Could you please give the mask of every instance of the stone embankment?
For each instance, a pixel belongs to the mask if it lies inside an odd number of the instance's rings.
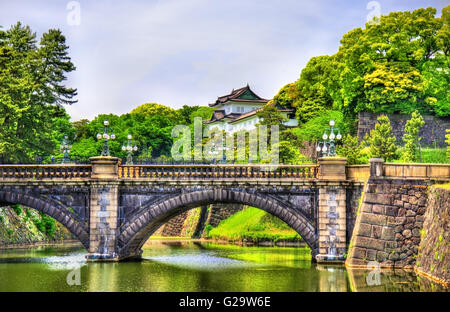
[[[19,216],[15,210],[8,206],[0,207],[0,248],[20,247],[50,243],[54,243],[72,239],[72,235],[61,225],[59,223],[55,223],[55,232],[52,238],[37,227],[33,220],[40,220],[41,218],[38,212],[32,209],[28,209],[28,216],[25,211],[25,207],[20,207],[20,212]]]
[[[352,239],[349,245],[349,254],[345,265],[365,267],[371,261],[378,261],[381,267],[411,268],[415,266],[420,240],[420,232],[423,227],[427,198],[427,186],[426,181],[398,179],[370,179],[367,183],[362,204],[359,209]]]
[[[180,214],[177,216],[171,219],[159,229],[153,236],[174,237],[192,237],[194,236],[198,238],[203,237],[205,233],[204,229],[208,224],[215,228],[221,221],[226,219],[235,213],[243,209],[243,204],[211,204],[211,205],[189,210]]]
[[[429,186],[429,181],[421,180],[371,178],[366,185],[364,192],[361,206],[358,208],[356,222],[349,248],[346,265],[350,267],[357,267],[366,268],[374,265],[373,261],[377,262],[381,268],[392,268],[413,269],[420,274],[449,287],[450,283],[450,188]]]
[[[430,187],[426,211],[424,217],[423,229],[421,232],[421,241],[419,247],[415,270],[418,273],[424,275],[445,285],[450,288],[450,188]]]

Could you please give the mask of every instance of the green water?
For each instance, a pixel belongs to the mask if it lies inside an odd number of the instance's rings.
[[[318,265],[310,262],[308,248],[272,247],[243,247],[186,241],[149,241],[144,250],[142,262],[102,263],[85,263],[85,250],[77,246],[39,247],[24,249],[0,250],[0,291],[151,291],[155,292],[180,291],[331,291],[449,291],[444,287],[423,278],[418,278],[414,273],[401,270],[381,272],[379,283],[368,285],[366,277],[369,270],[348,270],[344,266]],[[67,276],[71,272],[69,282],[75,285],[68,285]],[[80,286],[76,284],[78,275]]]

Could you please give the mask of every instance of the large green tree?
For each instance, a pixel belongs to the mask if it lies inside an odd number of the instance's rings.
[[[365,28],[357,28],[350,31],[342,37],[338,52],[330,56],[313,57],[301,72],[299,79],[294,83],[286,84],[273,99],[284,106],[294,107],[300,123],[304,123],[330,109],[338,109],[345,114],[346,123],[353,126],[359,111],[367,111],[377,113],[404,113],[409,114],[416,110],[423,114],[431,114],[439,116],[450,116],[450,91],[448,87],[450,83],[449,66],[450,36],[450,6],[446,6],[440,17],[436,17],[436,10],[432,8],[418,9],[412,12],[394,12],[380,17],[380,23],[367,23]]]
[[[66,74],[76,69],[68,55],[68,47],[65,43],[65,38],[59,30],[52,29],[43,34],[38,44],[36,38],[36,34],[27,26],[18,23],[5,31],[0,31],[0,122],[2,126],[0,130],[0,162],[27,162],[33,160],[37,156],[42,156],[50,154],[55,150],[57,138],[53,131],[55,118],[63,117],[64,113],[60,106],[64,104],[71,104],[75,102],[73,98],[76,94],[76,90],[65,86]]]

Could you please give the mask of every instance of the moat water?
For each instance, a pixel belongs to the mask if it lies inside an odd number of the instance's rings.
[[[191,291],[215,291],[306,292],[393,291],[449,291],[449,289],[411,272],[402,270],[372,271],[364,269],[350,270],[341,265],[318,265],[310,261],[309,249],[300,247],[247,247],[190,241],[156,240],[149,240],[144,249],[142,262],[102,263],[87,263],[85,259],[86,251],[77,245],[0,250],[0,291],[135,291],[168,292]]]

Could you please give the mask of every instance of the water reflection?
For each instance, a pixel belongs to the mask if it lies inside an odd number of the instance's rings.
[[[305,248],[277,247],[244,247],[187,241],[149,241],[144,250],[144,260],[140,262],[106,263],[85,263],[85,252],[82,248],[73,246],[6,250],[0,251],[0,291],[181,291],[330,291],[335,292],[358,291],[447,291],[447,289],[424,278],[418,278],[414,273],[401,270],[391,271],[381,271],[380,276],[380,285],[368,286],[367,281],[368,270],[348,270],[344,266],[330,265],[317,265],[311,262],[309,250]],[[66,281],[67,274],[76,268],[80,268],[81,285],[69,286]]]

